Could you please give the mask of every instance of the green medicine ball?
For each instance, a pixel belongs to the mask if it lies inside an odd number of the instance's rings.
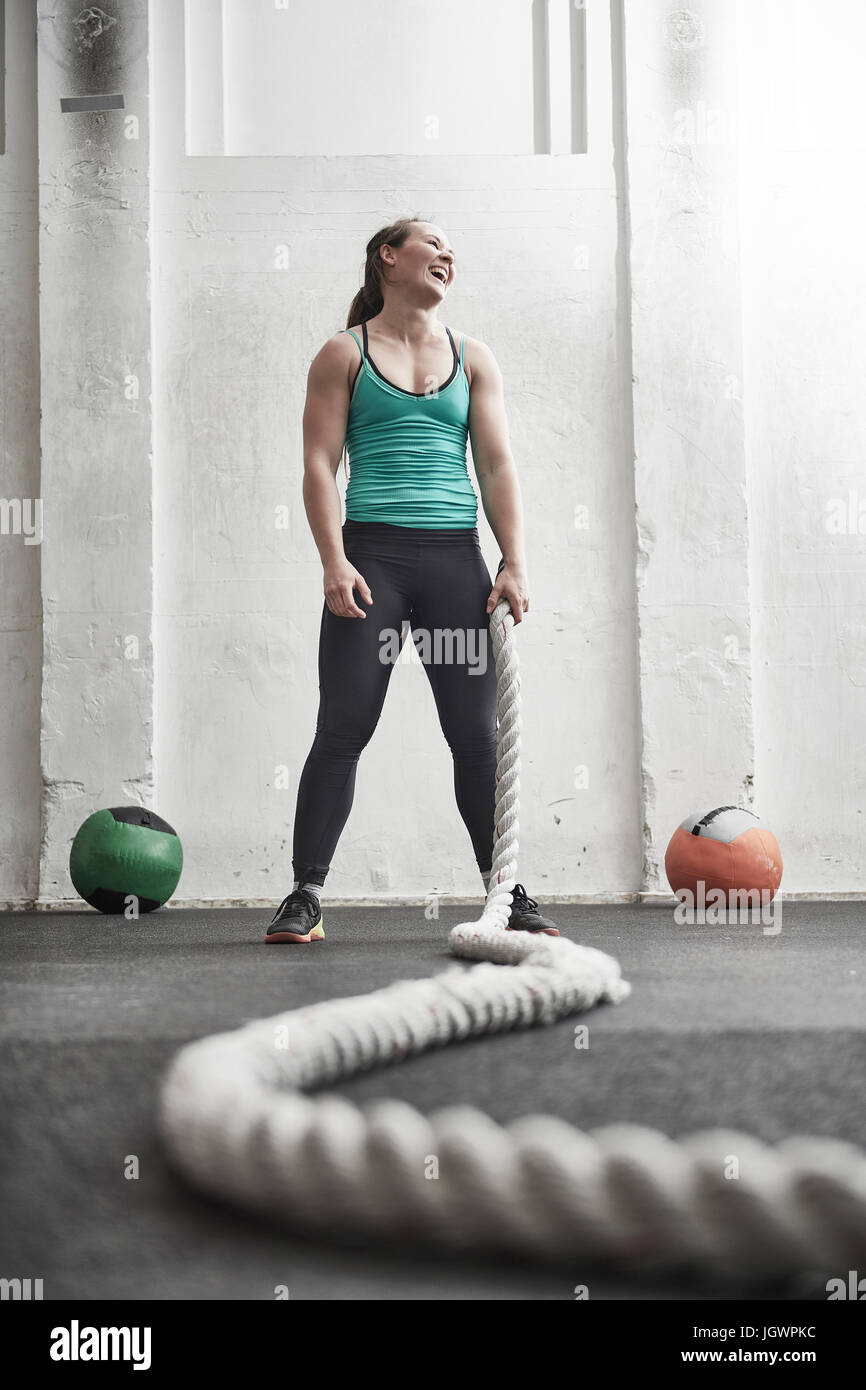
[[[102,912],[112,914],[123,913],[131,897],[137,899],[139,913],[150,912],[164,904],[172,895],[181,875],[183,859],[181,843],[174,829],[153,812],[137,806],[103,809],[89,816],[76,833],[70,852],[70,873],[75,889],[84,900]]]

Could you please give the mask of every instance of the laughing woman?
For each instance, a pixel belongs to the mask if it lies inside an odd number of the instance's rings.
[[[496,678],[489,636],[489,616],[501,596],[507,599],[517,624],[529,608],[520,489],[509,444],[500,370],[486,345],[444,326],[437,315],[455,276],[455,253],[441,227],[407,218],[378,231],[367,244],[364,283],[350,307],[346,329],[327,340],[310,365],[304,418],[304,506],[324,570],[318,665],[320,700],[314,740],[300,777],[293,835],[293,886],[268,925],[267,942],[298,943],[324,939],[320,897],[336,846],[352,807],[358,759],[377,726],[400,641],[388,647],[386,635],[410,625],[453,759],[456,802],[487,890],[492,860],[497,732]],[[466,469],[467,435],[486,516],[503,555],[493,583],[479,546],[476,496]],[[514,889],[509,928],[559,935],[519,883]],[[345,450],[349,463],[345,523],[335,477]],[[444,634],[463,637],[463,660],[443,659]]]

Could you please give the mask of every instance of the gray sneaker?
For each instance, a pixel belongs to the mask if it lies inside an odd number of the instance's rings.
[[[324,939],[323,918],[317,896],[300,887],[285,897],[269,925],[266,937],[266,943],[307,943]]]

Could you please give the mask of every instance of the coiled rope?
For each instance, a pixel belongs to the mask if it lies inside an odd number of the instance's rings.
[[[480,962],[468,970],[457,964],[432,978],[400,982],[363,996],[333,1000],[278,1015],[184,1046],[162,1080],[159,1120],[167,1150],[178,1169],[199,1188],[312,1231],[368,1233],[379,1239],[417,1239],[456,1249],[507,1250],[529,1256],[652,1274],[691,1270],[717,1278],[770,1280],[818,1268],[843,1274],[866,1256],[866,1156],[836,1139],[792,1138],[772,1148],[738,1131],[703,1131],[677,1142],[650,1128],[620,1123],[584,1133],[555,1117],[530,1115],[502,1127],[477,1109],[458,1105],[426,1116],[399,1100],[381,1100],[360,1108],[338,1096],[306,1094],[353,1075],[477,1035],[547,1024],[603,1002],[617,1003],[631,992],[616,960],[602,952],[559,938],[505,931],[516,874],[520,752],[520,682],[512,610],[502,598],[489,619],[497,676],[498,730],[493,869],[481,919],[454,927],[448,938],[453,955]]]

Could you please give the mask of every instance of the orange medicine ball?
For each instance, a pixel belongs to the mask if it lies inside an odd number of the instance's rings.
[[[676,896],[692,895],[692,902],[708,895],[714,890],[721,890],[729,901],[731,892],[758,892],[762,903],[770,902],[779,887],[783,869],[781,851],[774,834],[762,825],[754,813],[742,807],[722,806],[703,815],[689,816],[674,832],[665,854],[665,868],[669,883]],[[700,880],[704,885],[702,892],[698,886]]]

